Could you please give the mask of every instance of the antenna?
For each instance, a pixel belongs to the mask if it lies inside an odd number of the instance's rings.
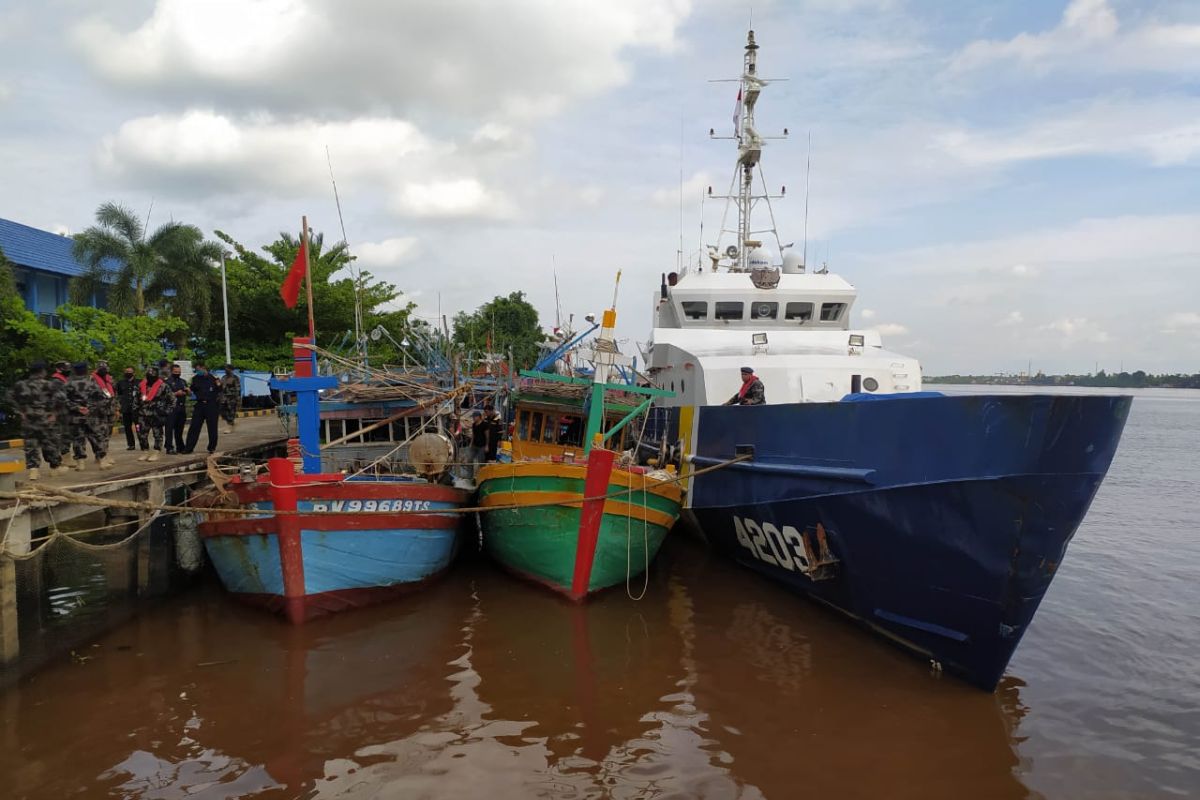
[[[684,262],[684,249],[683,245],[684,233],[684,170],[683,163],[684,141],[684,114],[681,108],[680,125],[679,172],[679,245],[677,263],[677,270],[682,273]]]
[[[354,259],[350,258],[348,264],[355,286],[355,342],[359,349],[360,355],[366,358],[366,341],[362,335],[361,272],[354,267]],[[334,176],[329,146],[326,144],[327,162],[335,199],[335,203],[338,214],[340,228],[343,236],[342,242],[348,252],[349,248],[339,194]]]
[[[555,325],[556,329],[561,329],[561,310],[556,270],[556,258],[552,252],[552,272],[554,280],[555,299],[556,319]]]
[[[811,130],[808,131],[808,152],[806,158],[806,186],[803,235],[804,239],[802,258],[802,263],[807,270],[807,232],[809,208],[810,179],[811,167]]]
[[[152,211],[154,203],[154,198],[152,197],[150,201],[143,230],[142,240],[144,241],[147,232]]]

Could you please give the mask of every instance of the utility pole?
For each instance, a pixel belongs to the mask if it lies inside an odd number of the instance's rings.
[[[225,347],[225,364],[232,364],[231,351],[231,343],[229,321],[227,293],[226,272],[226,264],[225,251],[221,252],[221,266],[222,298],[224,325]]]

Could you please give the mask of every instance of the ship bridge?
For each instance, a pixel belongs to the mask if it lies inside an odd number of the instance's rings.
[[[751,272],[692,272],[678,278],[673,285],[665,284],[654,308],[655,328],[734,328],[812,330],[848,330],[851,308],[857,296],[856,288],[836,274],[778,274],[778,283],[770,289]]]

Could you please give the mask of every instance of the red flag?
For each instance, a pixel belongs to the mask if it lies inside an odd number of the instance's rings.
[[[306,271],[306,243],[302,237],[300,248],[293,263],[290,268],[287,276],[280,288],[280,295],[288,309],[295,308],[297,303],[300,287]]]

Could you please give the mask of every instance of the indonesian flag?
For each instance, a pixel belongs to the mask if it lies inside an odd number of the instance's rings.
[[[740,127],[743,108],[743,95],[742,88],[740,87],[737,95],[733,117],[734,129],[734,135],[736,136],[740,135]]]
[[[286,278],[280,288],[280,295],[287,308],[291,309],[295,307],[297,303],[300,287],[305,274],[306,266],[306,235],[301,240],[300,247]]]

